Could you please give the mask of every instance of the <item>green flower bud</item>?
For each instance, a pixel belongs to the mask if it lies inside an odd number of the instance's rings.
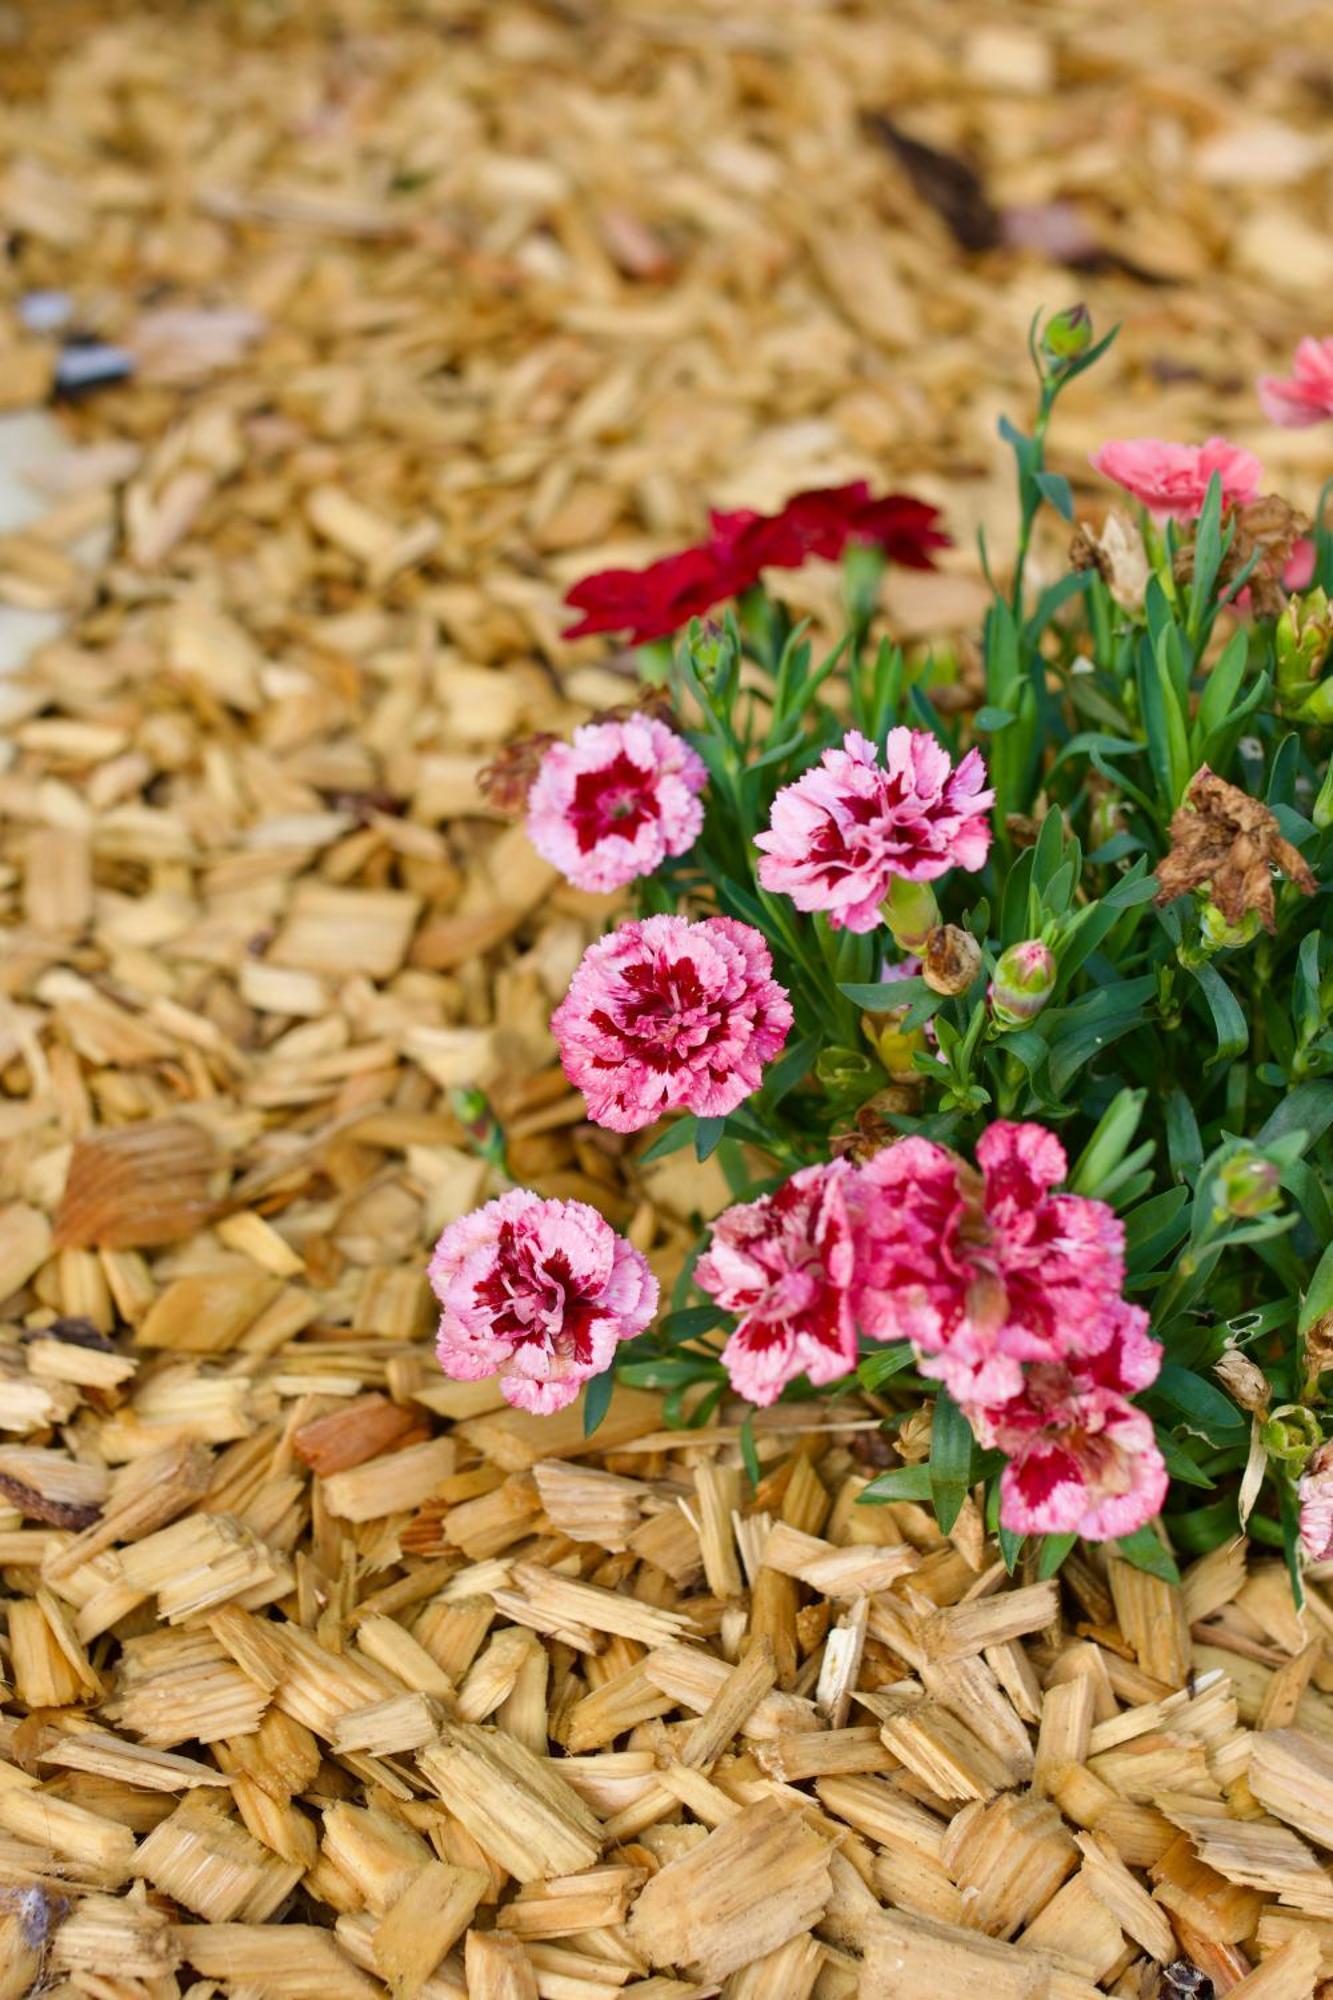
[[[1050,998],[1056,979],[1056,962],[1049,948],[1039,938],[1020,942],[1007,948],[997,962],[990,994],[992,1015],[1004,1027],[1020,1027],[1037,1016]]]
[[[1240,949],[1252,942],[1261,928],[1261,921],[1258,911],[1246,910],[1239,924],[1230,923],[1213,900],[1208,897],[1199,909],[1200,927],[1203,941],[1210,952],[1225,949]]]
[[[858,627],[867,626],[877,609],[881,582],[887,565],[883,549],[877,545],[853,539],[848,543],[843,559],[843,572],[845,595],[851,622]]]
[[[1317,829],[1324,832],[1333,822],[1333,764],[1331,762],[1312,809],[1312,820]]]
[[[1261,1429],[1261,1440],[1269,1456],[1294,1473],[1302,1468],[1312,1452],[1320,1447],[1323,1441],[1321,1429],[1312,1411],[1301,1405],[1284,1405],[1274,1410]]]
[[[902,950],[917,954],[921,952],[932,930],[939,924],[940,914],[934,893],[929,883],[917,883],[895,876],[891,882],[888,895],[881,907],[881,914],[896,943]]]
[[[1085,303],[1079,302],[1055,314],[1047,321],[1041,336],[1041,348],[1050,361],[1061,364],[1077,359],[1087,351],[1093,341],[1093,327],[1090,313]]]
[[[1280,1205],[1281,1195],[1279,1168],[1274,1163],[1245,1148],[1224,1161],[1219,1171],[1213,1216],[1219,1222],[1226,1219],[1251,1220],[1272,1212]]]
[[[1275,627],[1278,690],[1284,705],[1301,706],[1309,700],[1312,692],[1311,683],[1316,681],[1333,645],[1333,609],[1323,588],[1317,588],[1298,596],[1289,598]]]

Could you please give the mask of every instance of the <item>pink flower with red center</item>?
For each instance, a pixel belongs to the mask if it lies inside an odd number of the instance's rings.
[[[983,867],[992,837],[985,815],[994,800],[980,753],[971,749],[956,768],[932,734],[899,726],[889,732],[885,763],[880,762],[873,744],[857,732],[849,732],[840,748],[827,749],[818,765],[778,792],[773,804],[769,830],[758,836],[760,883],[769,891],[788,895],[801,911],[826,911],[831,927],[867,933],[882,921],[880,908],[894,879],[928,883],[955,866],[971,872]]]
[[[853,540],[879,546],[890,561],[912,568],[932,568],[934,551],[950,543],[938,526],[938,509],[903,493],[873,497],[865,480],[844,486],[800,491],[774,516],[748,510],[712,513],[708,540],[639,569],[617,568],[595,573],[576,584],[565,600],[584,615],[563,634],[567,639],[623,630],[636,645],[668,637],[716,604],[753,588],[765,568],[797,568],[812,556],[836,560]]]
[[[1299,1535],[1302,1548],[1311,1561],[1324,1562],[1333,1560],[1333,1446],[1326,1442],[1313,1452],[1297,1485],[1299,1508]]]
[[[588,948],[551,1023],[567,1078],[584,1093],[592,1121],[619,1132],[637,1131],[668,1111],[691,1111],[700,1116],[725,1116],[759,1086],[764,1066],[783,1046],[794,1015],[785,990],[773,979],[771,954],[758,930],[724,916],[691,923],[680,917],[662,915],[625,925]]]
[[[739,1322],[721,1357],[735,1389],[757,1405],[769,1405],[802,1373],[816,1386],[840,1379],[856,1367],[856,1331],[849,1299],[855,1255],[846,1195],[855,1170],[844,1160],[800,1169],[774,1193],[724,1211],[713,1223],[709,1249],[696,1266],[696,1282],[724,1311],[739,1315]]]
[[[583,1384],[612,1365],[618,1345],[644,1331],[657,1308],[658,1286],[642,1254],[621,1238],[595,1209],[582,1202],[541,1198],[526,1190],[513,1190],[454,1222],[441,1234],[429,1266],[430,1283],[443,1308],[436,1353],[444,1373],[460,1381],[497,1377],[501,1393],[509,1403],[535,1414],[549,1414],[574,1402]]]
[[[1051,1191],[1067,1171],[1061,1143],[1041,1126],[1000,1121],[990,1127],[977,1146],[978,1173],[948,1149],[917,1136],[896,1141],[862,1166],[852,1197],[858,1254],[854,1305],[861,1330],[877,1341],[909,1340],[919,1352],[922,1372],[943,1382],[959,1403],[996,1404],[1022,1393],[1024,1363],[1064,1359],[1102,1341],[1108,1314],[1118,1311],[1124,1275],[1123,1228],[1107,1203]]]
[[[1155,1381],[1161,1365],[1162,1347],[1147,1335],[1147,1314],[1120,1301],[1098,1324],[1101,1343],[1095,1351],[1028,1366],[1020,1394],[994,1407],[969,1407],[967,1413],[979,1441],[1010,1455],[1001,1477],[1001,1525],[1016,1533],[1075,1533],[1093,1541],[1131,1535],[1161,1509],[1169,1480],[1149,1417],[1126,1399]]]
[[[1260,376],[1257,385],[1259,398],[1265,415],[1272,424],[1286,428],[1304,428],[1333,418],[1333,337],[1319,338],[1306,337],[1299,342],[1295,351],[1291,375],[1285,378],[1272,375]]]
[[[1246,503],[1256,498],[1263,475],[1260,462],[1250,453],[1220,438],[1212,438],[1199,447],[1146,438],[1107,442],[1091,459],[1092,466],[1128,492],[1157,518],[1195,519],[1202,510],[1213,475],[1220,477],[1224,509]]]
[[[668,856],[683,855],[696,841],[703,824],[702,793],[708,778],[699,755],[662,721],[644,716],[580,726],[569,744],[557,743],[546,752],[527,800],[527,831],[536,850],[579,889],[606,893],[656,870]]]

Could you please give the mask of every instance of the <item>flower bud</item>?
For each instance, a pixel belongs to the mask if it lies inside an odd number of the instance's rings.
[[[1227,1347],[1214,1366],[1213,1373],[1236,1402],[1249,1413],[1254,1414],[1266,1410],[1270,1400],[1270,1388],[1266,1377],[1257,1364],[1235,1347]]]
[[[939,909],[930,883],[909,881],[896,875],[891,882],[888,895],[881,907],[881,913],[897,945],[906,952],[921,952],[931,932],[939,923]]]
[[[1261,1438],[1268,1455],[1293,1471],[1303,1467],[1323,1444],[1322,1431],[1312,1411],[1302,1405],[1288,1404],[1275,1409],[1262,1427]]]
[[[1315,589],[1289,598],[1277,622],[1274,635],[1277,664],[1277,686],[1284,704],[1296,706],[1307,699],[1333,644],[1333,609],[1323,588]]]
[[[1093,337],[1093,327],[1090,313],[1085,303],[1079,302],[1051,316],[1041,334],[1041,348],[1048,360],[1058,364],[1065,364],[1082,356],[1090,347]]]
[[[854,626],[863,627],[869,623],[877,608],[881,583],[886,569],[886,558],[882,547],[859,539],[851,539],[842,558],[845,595],[851,621]]]
[[[905,1032],[901,1024],[907,1011],[906,1007],[887,1014],[866,1014],[862,1016],[862,1029],[888,1075],[895,1080],[915,1080],[917,1076],[913,1060],[914,1056],[927,1050],[928,1043],[924,1028]]]
[[[1014,944],[1006,949],[997,962],[990,997],[994,1020],[1006,1027],[1020,1026],[1036,1017],[1049,1000],[1055,984],[1056,962],[1049,948],[1039,938]]]
[[[1274,1163],[1248,1150],[1240,1150],[1225,1161],[1219,1171],[1213,1218],[1219,1222],[1227,1219],[1250,1220],[1272,1212],[1279,1206],[1281,1195],[1279,1169]]]
[[[1311,815],[1314,825],[1321,831],[1326,831],[1333,822],[1333,762],[1331,762],[1313,806]]]
[[[922,977],[932,992],[946,996],[958,996],[970,988],[981,969],[983,958],[981,947],[972,934],[957,926],[946,924],[936,926],[927,937],[922,955]]]
[[[1199,916],[1202,939],[1209,952],[1225,949],[1239,949],[1253,941],[1262,926],[1258,911],[1250,909],[1244,912],[1239,923],[1230,922],[1210,896],[1200,905]]]

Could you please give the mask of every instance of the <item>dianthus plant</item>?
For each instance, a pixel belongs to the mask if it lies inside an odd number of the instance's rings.
[[[1075,307],[1031,339],[1039,403],[1031,434],[1001,425],[1018,468],[1018,549],[973,648],[906,654],[882,633],[877,590],[886,562],[930,566],[946,538],[931,506],[861,484],[798,493],[775,513],[713,514],[707,539],[642,571],[600,572],[573,591],[582,633],[625,630],[640,646],[641,700],[509,761],[536,848],[579,888],[622,893],[613,927],[589,948],[551,1022],[561,1059],[593,1122],[621,1136],[631,1174],[682,1148],[720,1167],[731,1202],[706,1216],[684,1267],[655,1269],[592,1208],[514,1189],[449,1227],[433,1261],[443,1367],[541,1413],[583,1398],[589,1428],[606,1408],[614,1378],[666,1390],[672,1421],[705,1423],[729,1394],[755,1405],[854,1388],[883,1416],[882,1470],[862,1499],[928,1501],[946,1531],[973,1490],[1010,1565],[1031,1536],[1035,1568],[1049,1574],[1077,1537],[1108,1541],[1160,1573],[1242,1531],[1284,1550],[1298,1593],[1303,1562],[1333,1559],[1333,1002],[1332,534],[1265,489],[1260,461],[1228,441],[1108,440],[1092,464],[1119,491],[1079,526],[1068,480],[1047,468],[1046,437],[1061,391],[1105,350]],[[781,573],[813,557],[843,563],[847,630],[822,658],[782,605]],[[1276,422],[1333,416],[1333,344],[1306,341],[1291,379],[1264,378],[1261,405]]]

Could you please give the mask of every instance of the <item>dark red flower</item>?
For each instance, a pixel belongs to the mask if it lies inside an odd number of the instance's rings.
[[[585,578],[567,594],[566,602],[584,614],[563,636],[573,638],[604,632],[627,631],[632,643],[644,643],[671,635],[695,616],[702,616],[716,603],[749,587],[755,575],[741,573],[730,559],[728,550],[710,543],[691,547],[640,569],[608,569]]]
[[[775,516],[744,509],[710,515],[710,539],[639,570],[611,569],[585,578],[568,593],[567,602],[585,615],[564,634],[569,638],[625,630],[634,644],[666,637],[717,603],[753,587],[764,568],[798,568],[811,557],[837,561],[851,541],[878,545],[890,560],[914,569],[933,567],[933,551],[949,544],[935,508],[904,493],[873,497],[865,480],[841,486],[806,490],[793,496]]]

